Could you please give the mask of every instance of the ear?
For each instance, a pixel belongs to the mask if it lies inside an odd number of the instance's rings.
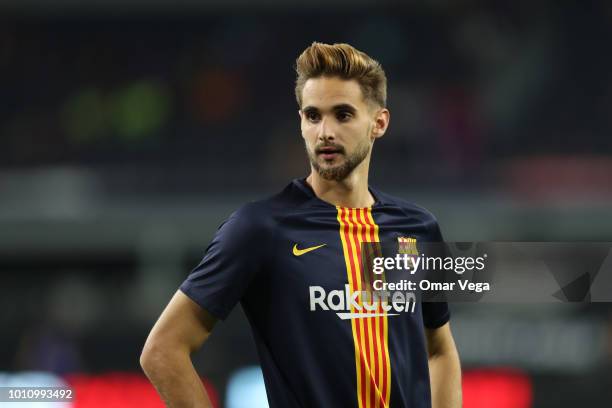
[[[304,134],[304,115],[301,109],[298,109],[298,114],[300,118],[300,125],[301,135],[303,139],[305,139]]]
[[[390,118],[390,113],[388,109],[384,108],[378,110],[374,119],[374,124],[371,135],[373,139],[379,138],[383,136],[386,131],[389,124]]]

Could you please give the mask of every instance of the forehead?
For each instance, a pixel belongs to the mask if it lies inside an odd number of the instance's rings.
[[[302,106],[312,106],[320,109],[324,109],[341,104],[350,104],[356,107],[366,106],[361,89],[358,82],[355,79],[347,80],[335,77],[319,77],[308,79],[305,83],[302,92]]]

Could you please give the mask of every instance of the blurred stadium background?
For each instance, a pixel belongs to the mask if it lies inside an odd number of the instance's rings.
[[[612,241],[612,3],[608,1],[361,0],[295,1],[266,0],[257,4],[243,0],[55,0],[2,0],[0,12],[0,384],[71,384],[77,392],[76,407],[159,406],[159,401],[140,373],[138,356],[149,329],[177,287],[199,260],[219,223],[241,204],[279,190],[292,178],[307,174],[293,91],[293,63],[299,52],[313,41],[349,42],[383,62],[389,79],[390,131],[375,147],[371,184],[429,208],[437,215],[447,241],[488,240],[511,241]],[[608,304],[454,305],[452,323],[465,371],[465,408],[608,407],[612,398],[612,307]],[[220,407],[255,407],[262,398],[257,359],[246,321],[239,306],[193,359]]]

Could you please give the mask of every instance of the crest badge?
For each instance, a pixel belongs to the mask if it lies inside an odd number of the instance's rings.
[[[406,254],[411,255],[418,256],[418,252],[416,244],[417,242],[416,238],[399,236],[398,239],[398,254]]]

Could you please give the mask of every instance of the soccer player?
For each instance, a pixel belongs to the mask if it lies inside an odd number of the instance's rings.
[[[219,228],[201,261],[176,292],[150,333],[140,359],[145,372],[169,407],[206,407],[209,403],[204,389],[190,359],[190,354],[199,349],[208,337],[217,319],[224,319],[239,301],[250,323],[261,362],[270,407],[441,408],[461,407],[460,363],[449,325],[448,304],[415,302],[411,307],[403,293],[385,299],[366,296],[374,277],[361,264],[362,242],[431,242],[443,240],[437,222],[427,210],[367,186],[369,165],[374,142],[385,134],[391,116],[386,106],[386,76],[380,64],[364,53],[347,44],[312,43],[297,59],[296,95],[302,135],[312,170],[306,178],[294,180],[272,198],[247,204],[232,214]]]

